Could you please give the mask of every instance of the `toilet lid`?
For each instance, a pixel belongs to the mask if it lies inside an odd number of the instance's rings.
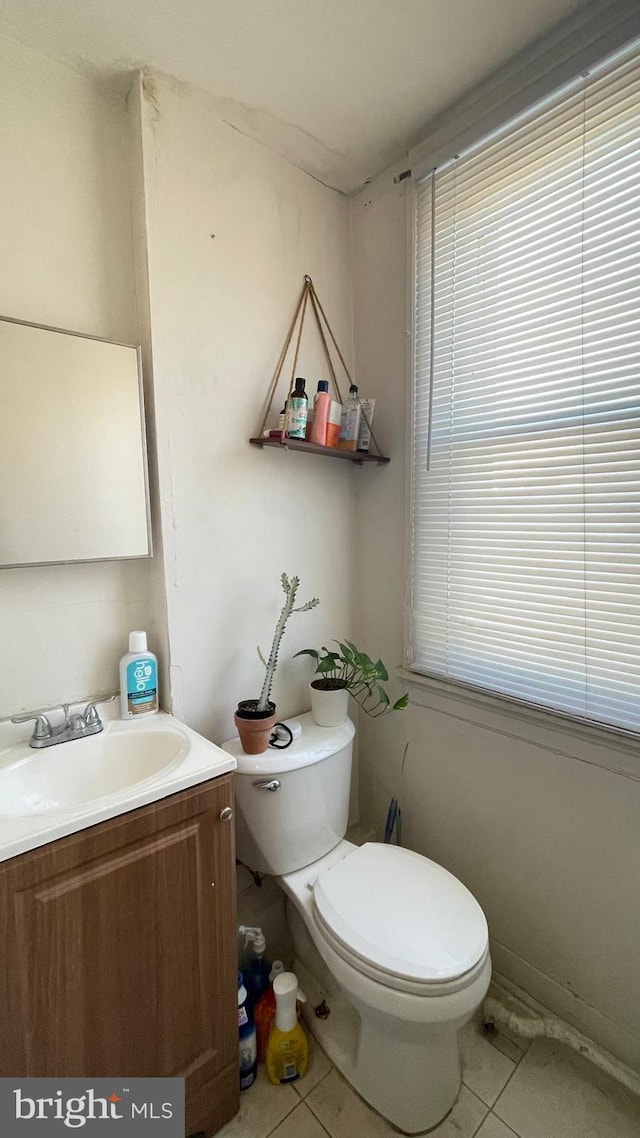
[[[314,885],[314,901],[319,915],[334,936],[350,953],[385,972],[401,978],[427,983],[458,979],[476,965],[486,951],[488,940],[486,919],[480,905],[461,882],[441,866],[418,854],[400,847],[368,842],[319,876]]]

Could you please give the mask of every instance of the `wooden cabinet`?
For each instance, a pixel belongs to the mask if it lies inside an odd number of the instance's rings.
[[[0,919],[2,934],[0,953],[0,1076],[182,1076],[186,1079],[187,1133],[217,1131],[238,1109],[236,938],[234,827],[227,815],[232,804],[232,775],[227,775],[0,864]]]

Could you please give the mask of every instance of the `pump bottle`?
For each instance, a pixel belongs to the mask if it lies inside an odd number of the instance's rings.
[[[307,1036],[297,1018],[296,1001],[305,999],[303,993],[299,991],[297,977],[292,973],[285,973],[277,975],[272,985],[276,1001],[275,1022],[271,1028],[267,1044],[265,1058],[267,1074],[271,1083],[275,1085],[292,1082],[304,1076],[308,1065],[309,1050]]]

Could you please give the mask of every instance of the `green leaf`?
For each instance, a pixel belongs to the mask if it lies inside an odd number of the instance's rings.
[[[356,645],[348,641],[346,643],[351,650],[353,658],[353,662],[359,667],[365,669],[367,664],[372,665],[372,663],[367,655],[359,650]]]
[[[319,659],[319,655],[316,650],[308,649],[304,649],[306,650],[301,650],[294,654],[294,658],[301,656],[309,656],[313,658],[317,662]]]
[[[317,662],[317,671],[322,674],[334,671],[335,669],[335,660],[329,657],[325,657]]]
[[[382,681],[388,681],[389,678],[387,670],[381,659],[378,659],[375,666],[377,671],[378,678]]]
[[[338,644],[343,658],[347,664],[352,665],[355,663],[354,651],[353,646],[347,646],[347,644],[341,642],[337,642]]]
[[[394,704],[392,710],[402,710],[407,708],[409,700],[409,696],[406,692],[404,695],[397,700]]]
[[[386,707],[388,706],[390,701],[387,693],[385,689],[379,685],[376,685],[376,692],[379,698],[380,703],[381,703]]]

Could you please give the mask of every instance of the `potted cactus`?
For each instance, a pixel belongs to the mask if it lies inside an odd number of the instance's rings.
[[[352,696],[365,713],[374,719],[389,712],[406,709],[408,702],[408,693],[404,694],[392,705],[384,684],[389,678],[387,670],[380,658],[375,662],[351,642],[336,642],[340,652],[332,651],[323,646],[320,652],[314,649],[306,649],[294,654],[298,656],[307,655],[314,660],[316,667],[315,674],[310,683],[311,706],[313,719],[319,726],[338,726],[347,719],[348,697]]]
[[[278,656],[278,652],[287,621],[292,612],[301,612],[310,610],[319,604],[319,600],[314,598],[302,605],[294,607],[295,600],[299,585],[299,578],[295,576],[289,579],[284,572],[280,578],[285,597],[285,602],[277,622],[269,656],[267,661],[258,647],[258,654],[265,668],[265,676],[261,693],[258,699],[243,700],[239,702],[234,719],[244,751],[249,754],[260,754],[266,750],[276,719],[276,708],[270,697]]]

